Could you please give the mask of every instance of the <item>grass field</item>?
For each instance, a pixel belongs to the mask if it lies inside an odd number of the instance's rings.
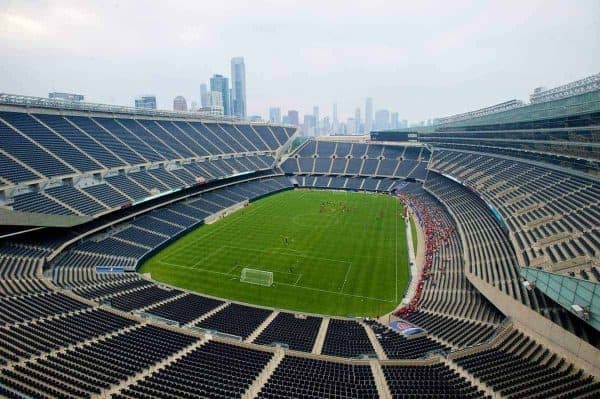
[[[414,218],[410,217],[411,235],[413,247],[414,255],[416,256],[418,252],[418,234],[417,229]]]
[[[391,196],[329,191],[287,191],[261,199],[213,224],[199,227],[149,259],[140,269],[141,273],[151,273],[153,279],[206,294],[249,303],[299,311],[335,315],[372,316],[387,313],[400,302],[408,280],[407,250],[401,203]],[[273,272],[274,284],[269,287],[240,282],[241,270],[245,267]]]

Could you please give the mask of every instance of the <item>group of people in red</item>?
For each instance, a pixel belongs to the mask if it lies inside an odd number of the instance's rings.
[[[438,256],[438,252],[441,247],[449,245],[451,235],[455,232],[455,228],[447,223],[439,208],[430,206],[424,202],[405,193],[399,192],[397,195],[404,207],[410,207],[415,214],[424,232],[425,240],[425,257],[423,266],[414,295],[408,305],[404,306],[395,312],[396,316],[403,318],[416,311],[419,303],[425,282],[432,276],[432,268],[434,257]],[[444,273],[445,267],[443,264],[438,270]]]

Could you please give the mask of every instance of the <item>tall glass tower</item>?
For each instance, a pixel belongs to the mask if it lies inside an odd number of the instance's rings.
[[[216,92],[220,92],[222,101],[223,111],[224,115],[231,115],[230,100],[229,79],[219,74],[215,74],[210,79],[210,87],[211,91]]]
[[[243,57],[235,57],[231,59],[232,98],[231,101],[234,116],[242,117],[246,117],[246,92],[245,69],[245,65]]]

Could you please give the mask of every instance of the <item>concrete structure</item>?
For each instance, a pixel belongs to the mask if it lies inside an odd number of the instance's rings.
[[[186,99],[182,96],[178,96],[174,99],[173,104],[173,110],[178,111],[187,111],[188,109]]]
[[[69,93],[57,92],[51,92],[47,95],[49,99],[53,99],[69,101],[84,101],[84,96],[80,94]]]
[[[218,91],[211,91],[207,93],[208,103],[206,107],[220,107],[224,108],[223,101],[222,93]],[[205,108],[204,105],[203,108]]]
[[[600,73],[554,88],[548,90],[543,87],[539,87],[535,88],[533,94],[530,95],[530,101],[532,104],[545,102],[565,98],[584,93],[600,90]]]
[[[205,115],[219,116],[223,116],[223,108],[220,104],[215,106],[202,107],[197,110],[197,111]]]
[[[356,108],[355,112],[354,123],[354,130],[355,134],[360,134],[362,133],[361,124],[360,108]]]

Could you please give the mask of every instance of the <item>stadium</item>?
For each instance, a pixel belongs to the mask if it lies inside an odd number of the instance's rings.
[[[161,111],[0,94],[0,395],[12,398],[288,398],[477,398],[595,398],[600,397],[600,74],[589,78],[539,93],[528,105],[516,100],[445,118],[433,126],[370,132],[369,136],[300,139],[296,126],[180,112]]]

